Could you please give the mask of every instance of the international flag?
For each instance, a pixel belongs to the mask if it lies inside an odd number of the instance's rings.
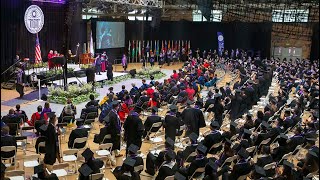
[[[180,39],[178,42],[178,50],[181,51],[180,46]]]
[[[94,47],[93,43],[92,30],[91,32],[90,41],[90,45],[89,50],[90,48],[90,52],[94,57]]]
[[[142,42],[142,47],[141,52],[142,50],[141,54],[142,52],[142,56],[143,58],[145,54],[144,50],[145,52],[144,46],[145,42],[144,44],[144,39]]]
[[[138,53],[140,59],[141,55],[141,41],[139,41],[139,55]]]
[[[170,45],[170,39],[168,42],[168,48],[169,50],[171,46]]]
[[[35,62],[36,64],[40,63],[42,59],[41,56],[41,52],[39,40],[38,35],[37,33],[36,43],[35,50]]]
[[[135,56],[135,42],[133,40],[132,45],[132,53],[131,54],[133,59]]]
[[[159,39],[157,42],[157,46],[156,55],[159,56],[160,46]]]
[[[129,39],[128,52],[128,57],[130,57],[131,52],[130,49],[131,44]]]
[[[162,45],[161,50],[164,51],[165,51],[164,43],[162,39]]]
[[[139,52],[139,41],[137,39],[136,44],[136,58],[138,56]]]

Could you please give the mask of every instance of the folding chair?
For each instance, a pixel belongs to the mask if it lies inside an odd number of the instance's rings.
[[[92,180],[98,180],[102,178],[104,179],[104,174],[102,173],[95,173],[97,174],[93,174],[89,175],[89,179]]]
[[[256,150],[256,146],[252,146],[247,148],[246,147],[246,151],[250,154],[254,154]]]
[[[98,143],[101,144],[105,144],[106,143],[105,140],[111,139],[111,134],[106,134],[108,135],[105,135],[102,141],[103,142]]]
[[[271,142],[271,138],[267,138],[269,139],[266,139],[262,141],[261,142],[258,147],[258,148],[256,152],[257,154],[257,152],[261,147],[262,145],[266,145],[269,144],[270,140]]]
[[[10,129],[9,134],[13,136],[17,136],[19,132],[18,133],[19,128],[19,124],[17,123],[6,123],[6,124],[9,128]]]
[[[211,154],[210,151],[211,153],[211,150],[218,148],[221,146],[222,146],[222,141],[218,143],[212,145],[208,152],[208,154]]]
[[[79,150],[77,149],[68,149],[70,150],[66,150],[62,152],[62,158],[63,162],[73,162],[75,163],[75,167],[74,172],[77,173],[77,167],[78,169],[77,162],[77,157]]]
[[[283,156],[279,162],[278,164],[280,165],[281,164],[283,160],[287,160],[292,154],[292,152],[288,153],[284,155]]]
[[[270,163],[266,165],[263,167],[266,172],[266,173],[269,177],[273,177],[275,175],[275,171],[277,164],[276,162],[271,162],[273,163]]]
[[[62,119],[61,123],[68,123],[69,125],[70,121],[74,122],[75,119],[74,116],[64,116]]]
[[[21,136],[31,137],[32,141],[32,145],[34,143],[34,139],[36,135],[35,133],[35,129],[34,126],[24,126],[26,127],[21,127],[21,128],[20,132]],[[32,132],[28,132],[26,131],[31,131],[32,129]]]
[[[76,149],[80,150],[85,149],[88,145],[87,140],[88,142],[88,137],[84,137],[80,138],[77,138],[75,139],[73,144],[72,149]],[[84,147],[82,148],[75,148],[76,143],[77,144],[81,144],[85,142],[86,143]]]
[[[231,141],[235,141],[239,136],[239,134],[237,134],[233,135],[230,139]]]
[[[190,178],[188,179],[190,180],[195,179],[199,179],[199,180],[204,178],[205,167],[200,167],[202,168],[197,168]],[[195,177],[196,173],[201,173],[201,174]]]
[[[25,156],[26,152],[27,144],[27,136],[15,136],[15,138],[17,142],[17,148],[21,148],[23,151]]]
[[[61,163],[59,164],[54,164],[52,169],[53,169],[51,173],[55,173],[60,180],[60,178],[67,179],[64,177],[68,175],[68,172],[64,169],[69,167],[69,164],[67,163]]]
[[[11,180],[25,180],[25,172],[22,170],[14,170],[12,171],[7,171],[5,172],[5,176],[9,178]]]
[[[143,171],[144,167],[144,165],[138,165],[140,166],[135,166],[134,169],[134,171],[139,173],[139,174]]]
[[[168,176],[163,180],[174,180],[174,176]]]
[[[107,160],[110,164],[111,166],[111,155],[113,144],[111,143],[106,143],[104,144],[100,144],[99,146],[99,150],[97,151],[96,152],[97,155],[101,157],[107,157]],[[106,161],[105,164],[107,163]]]
[[[25,172],[25,168],[32,168],[38,166],[39,164],[40,155],[38,154],[34,154],[32,155],[28,155],[23,157],[24,161],[23,166]]]
[[[5,164],[6,167],[10,167],[12,162],[15,162],[14,166],[15,170],[16,169],[16,165],[15,164],[17,163],[16,160],[17,148],[14,146],[2,146],[1,149],[1,161],[9,160],[10,164]],[[7,153],[11,152],[14,151],[14,155],[10,157],[2,157],[3,153]]]
[[[162,138],[158,138],[157,135],[158,131],[159,132],[161,125],[162,127],[162,122],[156,122],[158,123],[153,123],[152,126],[148,132],[146,137],[149,137],[151,142],[157,143],[162,142]],[[150,138],[150,134],[152,133],[152,129],[154,128],[158,128],[158,129],[155,133],[153,138]]]
[[[251,171],[250,173],[240,176],[237,180],[246,180],[246,178],[250,175]]]
[[[223,168],[225,164],[230,163],[231,163],[235,160],[237,159],[237,155],[234,155],[234,156],[227,158],[224,162],[220,167],[221,168]]]
[[[195,157],[197,154],[195,151],[190,154],[189,155],[186,159],[185,162],[189,162],[190,158]]]
[[[60,137],[60,143],[62,143],[62,136],[65,141],[66,129],[65,127],[69,126],[68,125],[68,123],[58,123],[57,126],[58,127],[62,129],[61,133],[59,137]],[[61,147],[61,144],[60,145]]]

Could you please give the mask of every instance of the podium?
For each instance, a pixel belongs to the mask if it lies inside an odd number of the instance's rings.
[[[94,58],[91,58],[91,53],[85,53],[81,55],[80,58],[80,64],[93,64],[95,60]]]

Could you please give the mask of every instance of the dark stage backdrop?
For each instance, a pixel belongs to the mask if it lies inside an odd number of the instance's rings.
[[[65,22],[66,14],[66,5],[60,4],[47,3],[31,2],[27,0],[1,0],[1,54],[0,52],[1,60],[1,70],[3,71],[8,67],[13,64],[13,60],[16,54],[20,55],[21,58],[28,57],[33,60],[35,56],[35,45],[36,35],[29,33],[24,24],[24,15],[25,11],[31,4],[35,4],[39,6],[42,10],[44,14],[45,18],[44,25],[42,29],[39,33],[39,37],[42,57],[44,58],[47,56],[49,49],[57,50],[62,53],[65,48],[66,36],[65,30],[66,30]]]
[[[319,59],[319,23],[315,23],[313,29],[313,33],[312,40],[310,56],[311,61],[318,59]]]
[[[134,21],[126,21],[126,47],[128,47],[128,40],[190,40],[192,49],[200,48],[201,50],[218,49],[217,34],[218,31],[222,32],[224,36],[225,49],[234,49],[238,48],[256,51],[261,51],[261,57],[270,57],[271,39],[272,23],[255,23],[233,22],[225,23],[201,22],[179,21],[178,22],[172,21],[161,21],[159,28],[150,28],[150,22]],[[122,48],[123,49],[108,49],[108,51],[113,54],[127,52],[127,50]],[[92,19],[93,38],[95,36],[96,19]],[[102,50],[95,51],[97,52],[104,51]],[[100,22],[103,19],[99,19]],[[106,19],[108,22],[110,19]]]

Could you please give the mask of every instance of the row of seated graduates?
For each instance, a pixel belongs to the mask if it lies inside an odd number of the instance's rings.
[[[218,160],[208,161],[208,165],[205,169],[211,169],[211,173],[206,171],[206,178],[210,179],[213,177],[217,178],[217,176],[223,174],[224,177],[228,177],[232,179],[237,179],[237,177],[252,171],[252,178],[257,179],[261,177],[274,176],[280,179],[297,177],[298,178],[308,175],[308,173],[317,171],[318,167],[316,164],[318,156],[318,149],[315,145],[316,127],[319,120],[315,120],[318,116],[316,111],[312,116],[312,119],[316,122],[310,122],[306,124],[306,128],[304,130],[298,125],[302,124],[301,119],[297,119],[299,115],[296,110],[302,107],[296,106],[294,100],[287,106],[294,107],[292,116],[291,117],[291,111],[284,110],[285,117],[283,118],[278,117],[275,128],[268,123],[267,118],[261,118],[262,123],[253,132],[243,127],[245,126],[249,128],[254,126],[249,122],[240,128],[236,123],[232,122],[230,126],[234,129],[221,135],[224,142],[224,151]],[[305,158],[299,163],[297,168],[294,168],[293,163],[286,160],[280,162],[284,169],[281,173],[277,174],[274,170],[267,172],[262,167],[273,161],[279,162],[286,152],[293,152],[299,145],[304,145],[305,148],[310,148]],[[278,97],[271,97],[270,102],[265,109],[266,115],[273,114],[272,111],[282,106],[287,101],[284,99],[288,98],[289,93],[288,91],[291,87],[281,81],[286,81],[288,77],[280,75],[281,89]],[[234,153],[230,152],[230,149],[238,153],[239,160],[238,162],[239,166],[234,166],[231,172],[226,175],[225,172],[230,168],[217,168],[217,164],[221,164],[228,156],[226,157],[227,153],[231,157]],[[248,153],[245,149],[250,147],[252,145],[259,147],[256,151],[259,152],[255,167],[253,167],[248,160],[249,156],[253,156],[252,152]],[[269,138],[273,140],[276,140],[279,146],[271,151],[270,144],[271,140],[267,143],[260,146],[259,145],[262,141]],[[241,133],[238,143],[234,143],[228,139],[232,135],[232,131]],[[162,163],[163,154],[160,153],[154,164],[159,167]],[[296,133],[290,139],[285,133],[288,129]],[[201,150],[207,152],[203,146],[197,150],[197,155],[201,157]],[[165,176],[164,172],[161,171],[162,166],[161,166],[158,176]],[[182,170],[178,174],[185,174],[189,171]],[[299,100],[309,97],[308,96],[299,96]],[[166,148],[170,150],[170,144],[169,146],[166,140]],[[181,159],[177,158],[177,163],[181,165]],[[211,127],[217,126],[217,123],[211,123]],[[318,91],[319,87],[315,87],[312,91]],[[288,119],[292,119],[292,123],[287,123]],[[198,149],[193,146],[193,150]],[[242,162],[247,162],[245,166]],[[314,95],[311,91],[311,96],[315,96]],[[191,146],[196,145],[193,142]],[[193,166],[189,165],[189,169]],[[167,161],[172,164],[172,161]],[[190,172],[189,176],[193,174]],[[303,132],[303,138],[301,135]],[[232,145],[232,148],[228,147]],[[172,173],[166,175],[172,175]],[[297,171],[293,169],[298,169]]]

